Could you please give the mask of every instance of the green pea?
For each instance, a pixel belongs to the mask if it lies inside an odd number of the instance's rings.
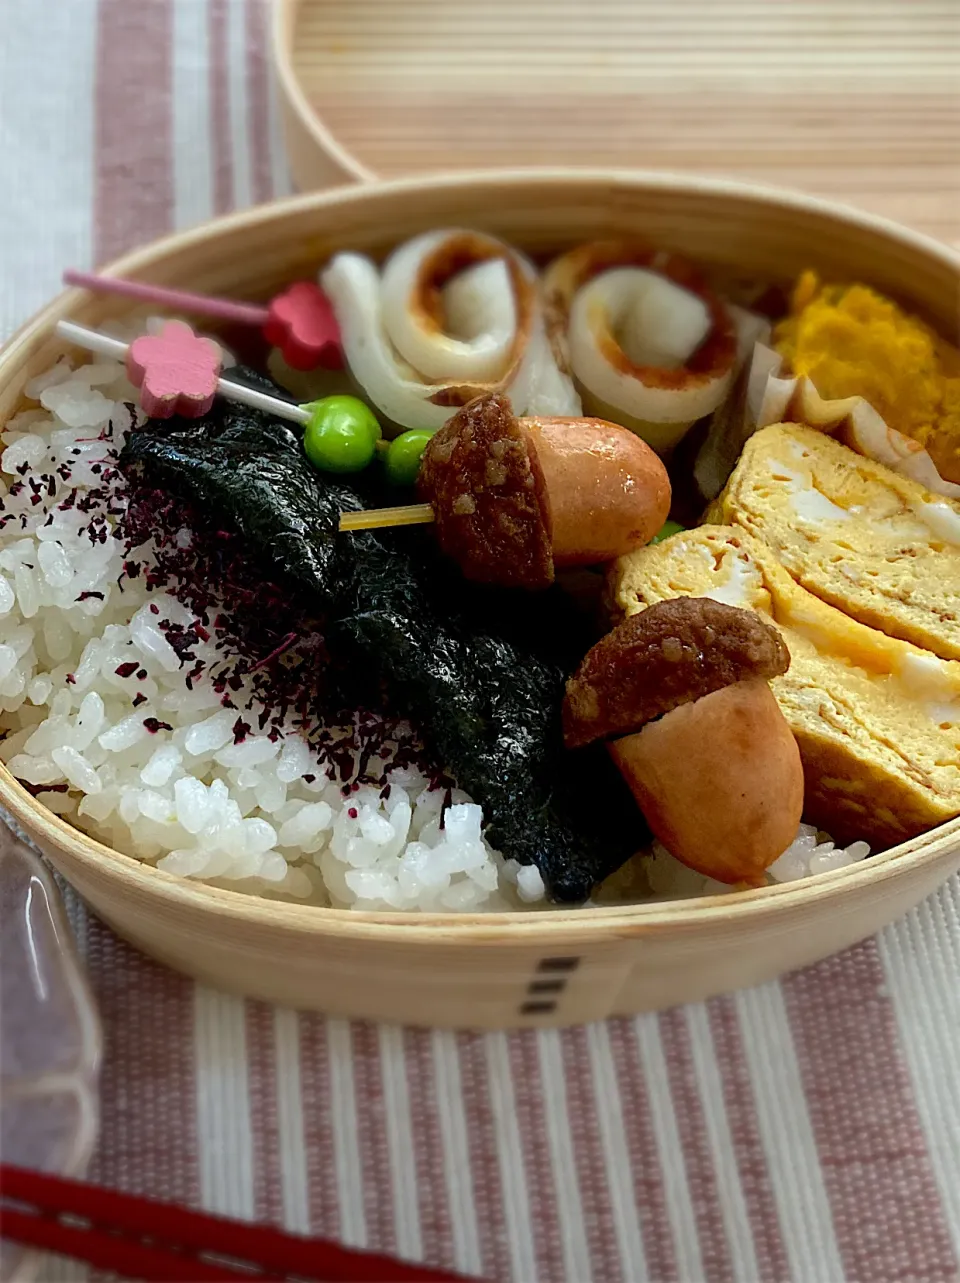
[[[414,429],[406,431],[390,442],[384,458],[386,474],[391,484],[398,486],[411,486],[415,484],[419,470],[422,454],[428,442],[434,434],[431,430]]]
[[[377,442],[382,435],[380,425],[369,407],[357,398],[343,394],[322,399],[305,407],[311,414],[304,433],[304,450],[311,463],[319,469],[337,473],[348,473],[360,471],[369,465],[374,455]]]
[[[657,544],[665,540],[671,536],[684,530],[686,528],[672,520],[668,520],[650,542],[653,544]]]

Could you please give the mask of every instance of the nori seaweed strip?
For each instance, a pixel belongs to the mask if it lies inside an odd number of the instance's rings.
[[[206,418],[153,423],[129,436],[120,461],[134,482],[139,477],[215,514],[247,539],[252,554],[296,589],[310,594],[322,619],[326,646],[334,659],[365,663],[382,682],[392,707],[410,717],[437,758],[484,807],[488,839],[506,855],[539,867],[551,898],[572,903],[586,898],[596,883],[620,866],[646,837],[640,816],[603,750],[569,755],[562,747],[560,712],[566,678],[586,649],[581,619],[559,589],[536,595],[467,586],[437,556],[428,535],[414,531],[338,533],[339,513],[370,503],[372,470],[351,487],[315,471],[304,456],[295,427],[220,399]]]

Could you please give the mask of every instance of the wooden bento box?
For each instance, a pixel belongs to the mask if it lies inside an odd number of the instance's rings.
[[[0,802],[20,821],[58,870],[115,931],[151,956],[211,984],[258,998],[348,1016],[432,1026],[493,1028],[564,1025],[663,1007],[766,980],[844,949],[906,912],[960,866],[960,818],[851,868],[788,884],[709,898],[632,906],[470,916],[372,913],[272,902],[181,880],[92,840],[47,810],[0,766]],[[755,275],[788,276],[807,266],[868,281],[904,300],[949,334],[956,322],[958,259],[948,248],[889,223],[814,199],[718,181],[610,172],[503,172],[412,180],[380,186],[344,188],[243,212],[139,250],[108,269],[118,275],[247,299],[265,298],[289,280],[313,275],[330,252],[347,247],[378,253],[422,230],[457,224],[483,228],[538,254],[587,238],[631,232],[709,263],[734,265]],[[26,382],[55,358],[62,346],[51,331],[62,317],[95,326],[124,313],[123,299],[67,292],[26,325],[0,355],[0,421],[16,410]]]

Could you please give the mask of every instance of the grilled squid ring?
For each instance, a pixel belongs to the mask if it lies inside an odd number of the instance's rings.
[[[586,243],[556,259],[545,272],[543,287],[548,330],[558,368],[575,380],[586,412],[629,426],[660,453],[670,452],[693,423],[716,410],[731,390],[737,362],[737,327],[731,310],[710,290],[695,267],[676,254],[656,250],[635,241],[610,240]]]
[[[479,232],[456,229],[425,233],[397,247],[380,270],[368,256],[350,252],[336,254],[321,275],[321,283],[334,308],[349,369],[367,398],[375,404],[382,417],[401,428],[440,428],[454,410],[481,395],[506,391],[519,414],[579,415],[582,409],[571,379],[558,369],[546,332],[535,267],[500,240]]]

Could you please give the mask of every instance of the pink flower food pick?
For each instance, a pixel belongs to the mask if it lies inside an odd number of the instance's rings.
[[[141,407],[152,418],[167,418],[177,415],[196,417],[206,414],[213,404],[222,365],[222,351],[213,340],[196,335],[189,325],[178,320],[164,322],[159,334],[138,337],[128,348],[126,359],[127,372],[132,383],[141,390]]]
[[[339,328],[330,302],[318,286],[311,281],[299,281],[273,299],[269,305],[269,318],[262,330],[268,343],[279,348],[286,362],[292,369],[306,371],[321,367],[334,370],[342,366],[343,360]]]

